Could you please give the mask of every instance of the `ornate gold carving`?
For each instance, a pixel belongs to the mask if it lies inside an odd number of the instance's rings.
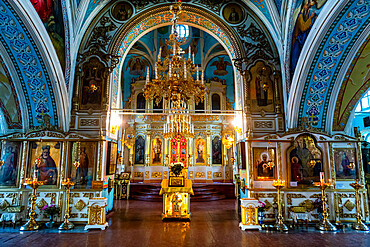
[[[203,172],[196,172],[196,178],[205,178],[205,173]]]
[[[88,218],[88,214],[86,213],[80,213],[80,218]]]
[[[79,211],[83,210],[86,206],[86,203],[82,200],[80,199],[79,201],[74,204],[76,205],[74,205],[77,210]]]
[[[194,115],[196,116],[192,116],[192,121],[197,122],[214,121],[219,121],[220,117],[219,116],[211,115]]]
[[[145,171],[145,178],[148,179],[149,179],[149,171]]]
[[[78,213],[70,213],[70,218],[78,218]]]
[[[162,176],[162,172],[152,172],[151,177],[154,178],[161,178]]]
[[[94,193],[83,193],[83,197],[88,198],[93,198],[94,197]]]
[[[244,209],[246,213],[245,223],[244,221],[243,224],[245,225],[254,225],[259,223],[257,222],[256,221],[256,208],[254,206],[250,205],[248,207],[244,207]]]
[[[78,193],[70,193],[70,197],[72,198],[73,197],[80,197],[80,194]]]
[[[191,180],[194,176],[194,173],[195,172],[191,171],[189,173],[189,177]]]
[[[167,121],[167,115],[162,114],[160,115],[150,115],[144,116],[143,121],[154,122],[160,122]],[[163,127],[162,125],[161,127]]]
[[[51,198],[51,202],[55,203],[56,201],[56,195],[57,197],[56,193],[46,193],[45,197],[48,198],[50,197]]]
[[[37,208],[41,211],[44,206],[49,204],[42,198],[42,199],[37,202],[36,204]]]
[[[304,201],[299,204],[300,207],[305,207],[308,212],[314,210],[315,208],[314,204],[312,203],[314,202],[308,199]]]
[[[134,172],[134,177],[143,177],[143,172]]]
[[[222,172],[214,172],[213,175],[214,178],[217,178],[222,177]]]
[[[272,204],[267,200],[263,201],[265,202],[265,211],[268,211],[272,206]]]
[[[230,173],[231,172],[227,171],[225,173],[225,179],[229,179],[230,177]]]
[[[212,179],[212,172],[211,171],[207,171],[207,179]]]
[[[307,197],[301,194],[294,194],[288,193],[287,196],[287,203],[288,205],[292,205],[292,198],[305,198]]]
[[[4,199],[0,205],[0,208],[3,212],[7,207],[11,206],[10,205],[7,200]]]
[[[343,205],[348,211],[352,211],[355,207],[356,206],[353,202],[348,199],[347,200]]]
[[[89,214],[88,225],[104,225],[105,223],[105,206],[103,207],[96,205],[92,205],[94,206],[89,206]]]

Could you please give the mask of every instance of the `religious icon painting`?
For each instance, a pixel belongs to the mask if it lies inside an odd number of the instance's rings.
[[[125,2],[120,2],[122,3],[118,3],[112,10],[112,14],[115,19],[119,21],[125,21],[129,19],[132,16],[133,12],[133,8],[129,3]]]
[[[233,3],[229,3],[231,4],[227,4],[223,9],[222,13],[225,20],[231,24],[238,24],[242,22],[244,20],[245,16],[244,10],[240,5]]]
[[[117,165],[117,153],[118,155],[117,147],[118,147],[117,143],[111,142],[108,143],[108,148],[107,152],[108,156],[106,160],[106,174],[108,175],[115,174]]]
[[[57,185],[59,174],[59,170],[61,150],[61,146],[60,142],[55,142],[49,141],[47,142],[31,142],[30,147],[29,161],[29,165],[27,169],[26,178],[32,178],[36,176],[38,181],[43,181],[45,185]]]
[[[75,188],[91,188],[94,178],[94,174],[96,159],[95,155],[97,151],[97,142],[72,142],[72,152],[68,170],[70,175],[69,176],[75,184]]]
[[[276,179],[276,150],[275,148],[255,147],[253,150],[254,172],[255,181],[256,180],[271,180]]]
[[[145,150],[145,139],[141,135],[137,137],[135,141],[135,164],[144,164]]]
[[[155,137],[152,143],[152,164],[162,164],[162,141],[159,137]]]
[[[199,138],[195,140],[195,164],[200,165],[204,165],[205,163],[205,143],[204,139],[200,138]]]
[[[316,140],[312,135],[304,134],[297,137],[294,142],[292,146],[288,150],[287,154],[288,166],[288,176],[291,182],[290,186],[294,187],[299,186],[312,186],[314,182],[318,182],[320,179],[320,174],[323,170],[322,161],[322,151],[317,147]]]
[[[334,161],[336,174],[336,178],[339,179],[356,179],[356,162],[355,164],[356,150],[353,148],[337,148],[335,149],[334,150]]]
[[[212,141],[212,164],[222,164],[222,142],[220,137],[218,136],[216,136]]]
[[[15,186],[17,185],[20,155],[21,142],[6,141],[2,141],[1,144],[1,148],[0,161],[2,165],[0,165],[0,187],[5,186]]]

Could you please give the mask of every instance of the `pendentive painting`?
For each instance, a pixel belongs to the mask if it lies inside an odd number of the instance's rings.
[[[254,175],[255,173],[255,180],[271,180],[276,178],[275,165],[276,167],[276,152],[275,148],[262,148],[257,147],[253,148],[253,157],[255,170]]]
[[[223,16],[225,20],[231,24],[237,24],[243,21],[244,19],[244,12],[243,8],[239,5],[234,3],[229,3],[231,4],[226,5],[224,9],[223,10]]]
[[[158,137],[157,137],[153,140],[152,145],[152,164],[162,164],[162,140]]]
[[[336,148],[338,149],[334,149],[334,161],[335,165],[336,177],[338,179],[356,179],[356,168],[355,164],[356,150],[352,148]]]
[[[72,142],[72,153],[70,162],[71,166],[70,171],[70,176],[75,184],[75,188],[84,187],[91,187],[93,179],[94,173],[94,166],[96,162],[95,158],[96,150],[97,146],[95,142]]]
[[[112,13],[113,17],[119,21],[125,21],[129,19],[132,16],[133,12],[133,8],[129,3],[121,2],[123,3],[119,3],[113,8]]]
[[[221,147],[222,142],[220,137],[216,136],[212,141],[212,164],[222,164],[222,145]]]
[[[322,162],[322,152],[317,146],[316,141],[313,136],[306,134],[297,137],[292,147],[289,148],[288,153],[288,157],[290,177],[290,181],[297,182],[297,185],[311,185],[315,182],[319,181],[320,172],[323,171]]]
[[[36,175],[38,180],[44,182],[44,185],[57,185],[58,177],[58,173],[60,162],[61,146],[61,142],[31,142],[30,147],[30,153],[29,157],[30,157],[27,175],[27,178],[33,178],[36,173]]]
[[[53,44],[63,70],[64,72],[66,67],[65,48],[65,35],[63,15],[62,4],[62,0],[30,0],[35,9],[38,14],[48,33],[52,43]]]
[[[195,140],[195,164],[202,165],[206,164],[205,163],[205,143],[204,139],[200,138],[199,138]]]
[[[135,164],[144,164],[145,148],[145,141],[143,137],[144,136],[138,136],[135,141]]]
[[[0,186],[16,186],[17,184],[18,172],[20,152],[21,142],[3,141],[1,147],[1,154],[0,161],[2,165],[0,167]]]

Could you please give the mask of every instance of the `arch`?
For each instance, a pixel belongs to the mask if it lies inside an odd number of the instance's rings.
[[[213,93],[211,97],[212,112],[216,112],[221,110],[221,98],[219,94],[217,93]]]
[[[113,70],[113,78],[111,81],[111,107],[115,107],[119,106],[119,99],[120,87],[119,74],[122,68],[124,60],[129,50],[137,40],[138,40],[147,33],[159,27],[169,25],[171,24],[171,15],[168,10],[168,5],[149,10],[147,13],[133,19],[129,26],[124,26],[118,31],[119,35],[115,40],[111,48],[111,53],[120,56],[120,60],[119,65]],[[240,40],[236,38],[237,36],[231,28],[226,26],[221,20],[201,9],[185,5],[187,6],[183,6],[185,11],[178,23],[180,24],[184,24],[198,28],[214,37],[225,49],[229,56],[233,59],[241,57],[243,51]],[[236,88],[236,92],[242,85],[241,80],[235,80]],[[237,74],[236,70],[233,72]],[[235,78],[239,78],[236,75]]]
[[[318,40],[316,47],[305,45],[305,49],[302,53],[316,49],[316,53],[312,52],[305,58],[301,58],[297,67],[307,68],[301,71],[296,71],[293,78],[292,91],[287,105],[289,122],[288,127],[294,127],[302,123],[302,117],[308,117],[312,125],[322,130],[327,130],[327,121],[329,105],[331,99],[335,93],[333,90],[338,76],[345,66],[345,61],[353,46],[370,22],[370,5],[365,2],[352,0],[347,3],[340,2],[330,13],[329,5],[325,6],[328,14],[321,23],[317,22],[315,24],[314,29],[322,25],[323,27],[319,29],[317,37],[311,40],[311,44],[316,40]],[[328,32],[324,27],[329,27]],[[304,83],[301,82],[304,77]]]
[[[25,129],[31,129],[42,124],[44,115],[50,115],[50,124],[65,130],[67,125],[66,119],[69,102],[66,98],[67,92],[59,62],[53,46],[42,24],[33,7],[29,1],[20,3],[19,0],[9,2],[6,0],[0,0],[0,39],[5,49],[7,54],[12,61],[19,79],[16,83],[20,83],[25,99],[25,106],[24,108],[27,113],[27,118],[28,122],[23,124]]]

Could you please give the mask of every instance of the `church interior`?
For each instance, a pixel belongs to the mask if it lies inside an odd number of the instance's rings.
[[[177,0],[0,0],[0,226],[0,239],[9,244],[23,237],[18,232],[37,232],[42,237],[55,230],[90,234],[90,229],[100,229],[108,233],[98,241],[115,241],[110,229],[161,229],[165,232],[172,228],[184,234],[174,234],[180,241],[171,244],[195,246],[199,223],[208,222],[219,235],[225,230],[203,214],[216,213],[236,242],[213,242],[199,236],[204,246],[220,246],[247,243],[248,230],[287,232],[292,238],[285,243],[301,237],[339,244],[338,240],[310,234],[321,232],[347,232],[355,237],[357,246],[367,245],[367,235],[355,235],[369,232],[370,214],[370,91],[370,0]],[[155,236],[144,235],[142,244],[133,238],[127,246],[162,246],[162,237],[151,243],[145,240]],[[153,221],[153,227],[138,225],[138,221]],[[74,242],[58,237],[57,245]],[[294,235],[304,224],[309,231]],[[259,240],[254,240],[254,245],[264,245]]]

